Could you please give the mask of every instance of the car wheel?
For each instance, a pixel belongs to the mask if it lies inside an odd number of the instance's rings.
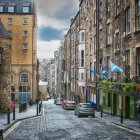
[[[80,113],[79,112],[77,116],[80,117]]]

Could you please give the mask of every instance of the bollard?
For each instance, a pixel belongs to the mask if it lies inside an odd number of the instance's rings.
[[[19,113],[23,112],[21,110],[21,103],[19,103]]]
[[[7,124],[10,124],[10,109],[8,107],[7,119]]]
[[[123,123],[123,110],[121,109],[120,122],[122,125]]]
[[[38,115],[38,101],[37,103],[37,117]]]
[[[101,119],[103,116],[103,107],[101,105]]]
[[[15,106],[13,109],[13,120],[15,120]]]
[[[3,130],[1,128],[0,133],[0,139],[3,140]]]

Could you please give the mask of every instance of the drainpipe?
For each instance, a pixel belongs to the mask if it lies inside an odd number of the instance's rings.
[[[96,0],[96,71],[99,76],[99,0]],[[99,111],[99,99],[98,84],[99,80],[97,76],[96,77],[96,105],[97,109],[96,107],[97,111]]]

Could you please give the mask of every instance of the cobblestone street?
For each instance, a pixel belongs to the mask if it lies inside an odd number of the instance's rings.
[[[52,100],[50,101],[42,103],[44,104],[44,112],[43,116],[36,118],[26,120],[22,121],[6,139],[7,140],[118,140],[116,139],[123,140],[139,140],[140,136],[132,133],[128,131],[114,126],[108,123],[106,123],[101,120],[97,118],[88,118],[84,117],[78,118],[78,117],[74,115],[74,111],[70,111],[64,110],[60,107],[62,106],[57,106],[53,104]]]

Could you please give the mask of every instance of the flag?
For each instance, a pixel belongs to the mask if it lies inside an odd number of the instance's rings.
[[[101,66],[101,71],[103,75],[103,76],[107,78],[108,76],[108,75],[103,66]]]
[[[90,66],[90,71],[94,73],[95,76],[96,74],[96,70],[94,66],[94,71]]]
[[[97,76],[96,69],[94,66],[94,71],[90,66],[90,70],[89,68],[90,72],[93,72],[95,76],[96,75],[98,78],[99,76],[98,74]]]
[[[111,72],[122,73],[124,71],[116,65],[110,61],[110,64]]]

